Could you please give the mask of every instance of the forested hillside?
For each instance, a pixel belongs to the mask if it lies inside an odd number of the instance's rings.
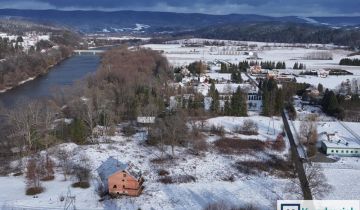
[[[202,38],[220,39],[241,40],[251,41],[274,42],[297,43],[317,43],[326,44],[331,43],[353,47],[360,47],[360,31],[357,29],[350,29],[339,28],[337,29],[324,26],[316,26],[307,24],[276,22],[269,22],[267,23],[258,23],[232,24],[221,25],[203,28],[195,31],[178,34],[178,36],[189,35]]]
[[[16,86],[23,81],[28,79],[34,77],[47,73],[50,67],[58,63],[71,55],[73,49],[81,46],[79,44],[81,40],[79,35],[63,28],[58,28],[51,26],[47,26],[23,21],[1,20],[0,23],[0,32],[7,34],[0,38],[0,91],[9,88]],[[29,42],[25,43],[23,36],[31,37],[36,41],[32,41],[32,46]],[[37,37],[46,34],[49,36],[49,40],[41,40]],[[18,37],[15,39],[11,39],[8,37]]]

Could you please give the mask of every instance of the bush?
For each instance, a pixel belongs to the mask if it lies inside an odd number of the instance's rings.
[[[164,184],[170,184],[174,183],[171,177],[170,176],[166,176],[164,177],[159,179],[158,181]]]
[[[167,156],[155,158],[150,160],[151,163],[160,164],[162,164],[168,161],[173,159],[174,158],[170,155],[165,155]]]
[[[230,154],[238,154],[246,152],[257,151],[257,152],[262,151],[266,148],[266,144],[264,142],[257,140],[246,140],[227,138],[223,138],[216,141],[215,140],[215,145],[220,152]]]
[[[40,179],[42,181],[49,181],[54,180],[55,176],[47,176]]]
[[[86,189],[90,187],[90,183],[86,181],[80,181],[82,182],[77,182],[72,184],[71,186],[75,188],[79,188]]]
[[[243,124],[239,127],[235,129],[235,132],[240,134],[247,135],[258,135],[258,126],[256,122],[250,119],[246,119],[248,120],[244,120]]]
[[[130,125],[126,125],[128,126],[123,127],[122,131],[126,137],[132,136],[132,135],[136,134],[136,130],[134,126]]]
[[[193,142],[193,149],[196,151],[207,151],[208,147],[207,143],[205,139],[200,137],[201,138],[194,139]]]
[[[45,190],[44,189],[43,187],[30,187],[32,188],[27,188],[26,191],[26,195],[36,195],[41,193]]]
[[[236,179],[234,175],[232,174],[230,175],[228,175],[222,178],[223,181],[234,182]]]
[[[234,166],[238,169],[240,173],[255,175],[260,173],[258,172],[264,172],[284,178],[293,178],[293,173],[294,169],[292,164],[290,161],[284,160],[273,155],[269,155],[269,159],[268,160],[260,161],[240,161],[236,162]]]
[[[159,179],[158,181],[165,184],[180,183],[184,183],[195,182],[196,180],[197,179],[193,176],[189,175],[179,175],[175,176],[166,176]]]
[[[166,176],[170,174],[167,170],[163,169],[159,169],[161,170],[158,170],[158,175],[161,176]]]
[[[210,131],[211,133],[219,136],[223,136],[225,135],[225,131],[224,127],[220,125],[218,126],[212,125]]]
[[[280,133],[277,137],[275,142],[271,142],[271,143],[270,147],[275,150],[278,151],[282,151],[284,150],[286,145],[285,146],[284,136],[281,134]]]

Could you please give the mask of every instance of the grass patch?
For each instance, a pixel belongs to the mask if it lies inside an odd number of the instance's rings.
[[[44,189],[43,187],[30,187],[32,188],[27,188],[26,191],[26,195],[31,195],[29,196],[33,195],[36,195],[41,193],[45,190]]]
[[[215,146],[220,152],[228,154],[243,154],[247,152],[255,151],[259,152],[265,150],[266,146],[267,145],[263,142],[258,140],[245,140],[229,138],[223,138],[214,142]]]
[[[86,189],[90,187],[90,183],[86,181],[81,181],[83,182],[77,182],[72,184],[71,186],[75,188],[79,188]]]

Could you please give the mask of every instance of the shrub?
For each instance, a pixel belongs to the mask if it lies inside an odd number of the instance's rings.
[[[220,125],[218,126],[212,125],[210,131],[211,133],[219,136],[223,136],[225,135],[225,131],[224,127]]]
[[[55,176],[47,176],[40,179],[42,181],[49,181],[54,180]]]
[[[184,183],[195,182],[196,180],[197,179],[193,176],[189,175],[178,175],[174,176],[166,176],[159,179],[158,181],[165,184],[180,183]]]
[[[167,176],[160,178],[158,181],[164,184],[170,184],[174,183],[171,177],[170,176]]]
[[[44,189],[43,187],[30,187],[32,188],[27,188],[26,191],[26,195],[36,195],[41,193],[45,190]]]
[[[241,172],[245,174],[249,174],[254,175],[259,174],[259,172],[266,172],[272,175],[274,175],[285,178],[292,178],[294,169],[292,163],[289,161],[281,159],[273,155],[269,155],[269,159],[268,160],[260,161],[240,161],[236,162],[234,166]]]
[[[75,188],[80,188],[85,189],[90,187],[90,183],[86,181],[80,181],[82,182],[77,182],[72,184],[71,186]]]
[[[236,179],[234,175],[232,174],[230,175],[228,175],[221,179],[224,181],[233,182],[236,180]]]
[[[167,156],[155,158],[150,160],[151,163],[160,164],[162,164],[168,161],[173,159],[174,158],[170,155],[165,155]]]
[[[133,135],[136,134],[136,130],[134,126],[130,125],[126,125],[128,126],[123,127],[122,131],[124,134],[124,135],[128,137]]]
[[[161,176],[166,176],[170,174],[167,170],[163,169],[159,169],[161,170],[158,170],[158,175]]]
[[[200,137],[201,138],[194,139],[193,142],[193,149],[196,151],[207,151],[208,147],[207,143],[205,139]]]
[[[215,145],[220,152],[230,154],[236,154],[253,151],[262,151],[266,148],[266,144],[264,142],[257,140],[246,140],[227,138],[223,138],[216,141],[215,140]]]
[[[247,135],[258,135],[258,126],[256,122],[250,119],[246,119],[248,120],[244,120],[243,124],[239,127],[235,129],[235,132],[240,134]]]

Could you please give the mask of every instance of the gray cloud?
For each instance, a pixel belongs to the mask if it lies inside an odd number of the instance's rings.
[[[276,16],[293,15],[307,16],[316,15],[322,16],[325,15],[345,15],[349,16],[354,15],[359,15],[360,1],[358,0],[270,0],[195,0],[108,0],[0,0],[0,8],[35,9],[51,9],[74,10],[78,9],[85,10],[104,10],[108,11],[123,10],[138,10],[157,11],[205,13],[212,14],[228,14],[232,13],[272,15]]]

